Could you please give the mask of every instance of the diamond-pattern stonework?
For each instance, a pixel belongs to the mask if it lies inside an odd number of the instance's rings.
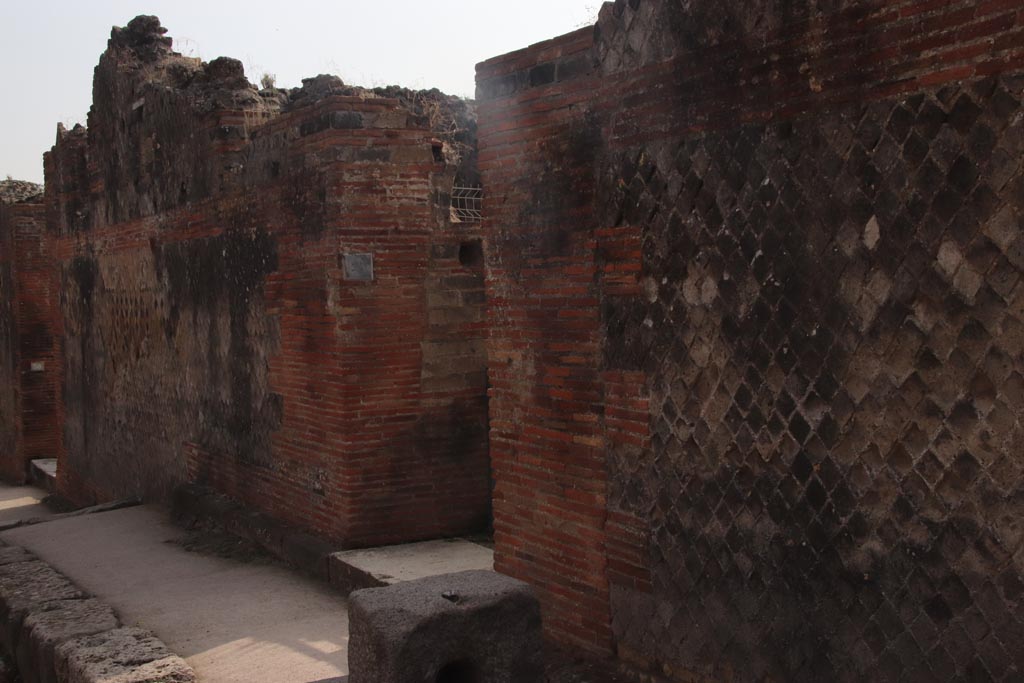
[[[648,521],[652,592],[614,586],[611,595],[615,639],[670,674],[742,681],[1024,681],[1024,243],[1024,119],[1021,78],[983,81],[786,122],[759,124],[608,154],[603,165],[600,217],[606,226],[635,225],[643,229],[643,295],[604,295],[605,365],[611,370],[643,370],[650,396],[652,447],[641,455],[611,456],[609,508]]]
[[[827,14],[834,15],[858,9],[866,10],[872,3],[861,0],[750,0],[742,3],[706,2],[630,0],[605,4],[598,23],[597,53],[603,72],[610,73],[650,64],[678,54],[680,50],[695,51],[743,36],[761,40],[788,25],[799,24],[805,26]]]

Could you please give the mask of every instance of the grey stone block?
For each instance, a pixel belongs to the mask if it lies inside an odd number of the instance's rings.
[[[32,560],[0,566],[0,639],[0,646],[7,652],[14,652],[22,630],[23,621],[28,614],[39,610],[47,603],[62,600],[72,600],[84,598],[85,594],[45,563],[38,560]]]
[[[7,546],[5,547],[0,547],[0,566],[38,559],[35,556],[20,546]]]
[[[120,624],[112,609],[106,604],[90,598],[81,600],[65,600],[47,603],[27,616],[24,620],[20,637],[17,644],[17,663],[25,683],[56,683],[57,679],[54,658],[56,646],[72,638],[96,634],[116,629]]]
[[[328,563],[329,583],[345,595],[357,590],[382,587],[389,585],[368,572],[354,566],[343,559],[343,552],[338,552],[328,555]]]
[[[99,634],[71,639],[57,646],[55,650],[57,680],[61,683],[192,683],[196,680],[194,672],[184,660],[170,652],[163,643],[151,633],[142,629],[127,627],[104,632]]]
[[[350,683],[538,683],[543,677],[541,619],[538,601],[527,584],[491,571],[467,571],[357,591],[350,595],[350,629],[349,652]]]

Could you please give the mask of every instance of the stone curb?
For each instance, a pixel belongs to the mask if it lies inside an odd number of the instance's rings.
[[[0,532],[20,527],[44,523],[91,514],[106,512],[141,505],[141,501],[137,499],[124,499],[79,509],[69,512],[54,515],[14,520],[0,524]]]
[[[151,632],[123,625],[110,607],[81,590],[53,568],[21,547],[0,544],[0,647],[17,666],[23,683],[195,683],[196,677],[190,666],[181,658],[175,655]]]
[[[196,484],[182,484],[175,489],[172,501],[172,515],[178,524],[187,527],[201,521],[209,522],[235,536],[254,542],[273,556],[313,577],[326,582],[345,595],[359,589],[379,587],[385,585],[373,576],[339,559],[335,554],[342,550],[310,534],[297,530],[262,513],[255,511],[228,497]]]

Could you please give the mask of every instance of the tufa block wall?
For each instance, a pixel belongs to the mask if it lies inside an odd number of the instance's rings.
[[[479,64],[480,168],[486,187],[496,568],[538,587],[550,636],[599,654],[613,653],[631,670],[674,680],[1019,680],[1024,632],[1024,280],[1024,171],[1024,13],[1019,2],[669,2],[621,0],[604,6],[597,26]]]
[[[165,499],[178,482],[202,482],[283,520],[352,546],[415,540],[465,532],[487,526],[489,498],[482,264],[459,262],[460,246],[479,239],[473,225],[451,221],[448,198],[457,175],[465,182],[475,174],[473,112],[465,102],[436,93],[372,92],[347,87],[332,76],[309,79],[300,90],[257,90],[246,81],[239,62],[224,57],[207,64],[175,54],[156,18],[141,17],[113,33],[97,68],[88,127],[62,132],[46,159],[47,215],[60,268],[64,333],[64,448],[58,472],[58,490],[79,503],[124,496]]]

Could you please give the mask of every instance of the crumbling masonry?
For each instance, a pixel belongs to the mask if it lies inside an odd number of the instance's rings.
[[[21,477],[27,458],[57,452],[61,493],[80,503],[130,494],[163,500],[178,482],[200,482],[294,525],[353,546],[450,535],[487,525],[492,481],[496,568],[538,588],[547,636],[652,681],[1018,681],[1024,676],[1024,115],[1024,7],[1019,0],[619,0],[605,5],[597,25],[478,65],[479,145],[472,105],[433,93],[362,91],[321,76],[293,91],[255,90],[232,59],[203,64],[174,54],[157,21],[143,17],[115,31],[97,70],[89,127],[62,132],[46,163],[45,232],[38,202],[4,207],[0,219],[0,378],[17,390],[0,397],[2,472]],[[452,187],[486,187],[483,226],[452,220]],[[25,269],[15,240],[57,266]]]
[[[87,127],[59,131],[56,145],[46,157],[46,223],[59,276],[59,304],[62,436],[49,455],[59,456],[58,490],[80,505],[123,496],[166,501],[175,486],[186,481],[202,483],[286,522],[350,546],[438,537],[486,528],[489,518],[483,276],[477,223],[454,222],[449,209],[453,183],[475,184],[475,116],[469,103],[434,92],[370,91],[347,87],[334,77],[310,78],[301,89],[256,91],[235,59],[220,58],[208,64],[174,53],[156,18],[141,17],[113,33],[94,75],[94,101]],[[20,461],[9,472],[24,472]]]

